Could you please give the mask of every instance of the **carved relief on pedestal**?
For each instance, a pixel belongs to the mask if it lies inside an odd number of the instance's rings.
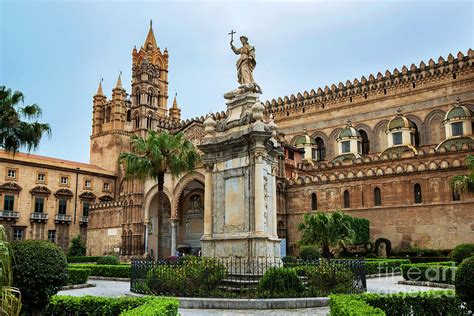
[[[263,178],[264,182],[264,221],[265,228],[267,228],[268,224],[268,202],[269,198],[268,191],[268,178],[266,177]]]

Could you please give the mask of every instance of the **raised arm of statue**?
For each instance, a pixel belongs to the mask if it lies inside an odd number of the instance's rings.
[[[239,55],[241,52],[241,48],[237,48],[234,46],[232,42],[230,43],[231,47],[231,48],[236,55]]]

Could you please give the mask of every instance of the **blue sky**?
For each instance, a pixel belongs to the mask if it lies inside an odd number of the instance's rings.
[[[51,139],[44,138],[37,153],[43,155],[85,162],[89,161],[89,137],[91,130],[92,98],[96,91],[100,78],[104,78],[104,91],[109,97],[118,75],[122,70],[124,86],[130,93],[131,52],[134,46],[140,47],[144,42],[151,18],[158,45],[170,51],[169,87],[170,97],[177,91],[183,119],[225,109],[223,93],[236,87],[235,64],[236,56],[230,51],[228,32],[232,29],[249,37],[250,43],[256,47],[257,63],[254,75],[264,92],[262,100],[270,99],[361,77],[419,62],[474,48],[473,24],[474,8],[473,1],[227,1],[42,1],[0,0],[0,84],[24,92],[27,103],[38,103],[43,109],[43,121],[50,123],[53,131]]]

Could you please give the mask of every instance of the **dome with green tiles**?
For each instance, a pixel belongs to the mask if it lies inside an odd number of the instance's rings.
[[[351,123],[349,121],[346,125],[346,127],[341,130],[338,135],[336,139],[337,140],[339,140],[345,138],[360,138],[360,135],[358,131],[354,128],[353,128]]]
[[[315,140],[310,137],[309,135],[305,134],[306,135],[301,135],[296,138],[295,142],[295,146],[299,146],[309,144],[315,144]]]
[[[400,114],[397,114],[397,116],[391,120],[389,122],[387,126],[387,130],[392,130],[404,128],[414,128],[414,123],[404,116]]]
[[[457,105],[452,108],[452,109],[448,111],[445,117],[445,121],[457,119],[468,119],[472,118],[472,111],[466,107],[461,105]]]

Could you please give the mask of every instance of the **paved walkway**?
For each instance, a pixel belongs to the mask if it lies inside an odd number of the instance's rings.
[[[207,310],[185,309],[178,310],[183,316],[192,315],[196,316],[201,315],[205,316],[210,315],[237,315],[241,316],[248,315],[315,315],[317,316],[328,315],[329,311],[329,307],[322,307],[318,308],[285,310]],[[60,291],[57,295],[68,295],[75,296],[88,295],[99,296],[116,297],[124,295],[132,295],[129,289],[130,286],[128,282],[97,280],[91,280],[90,283],[95,283],[97,287],[70,290],[64,291]],[[436,290],[441,290],[443,289],[418,286],[404,285],[399,285],[398,281],[402,279],[401,275],[392,277],[373,278],[367,280],[367,292],[384,293],[413,292],[417,291]]]

